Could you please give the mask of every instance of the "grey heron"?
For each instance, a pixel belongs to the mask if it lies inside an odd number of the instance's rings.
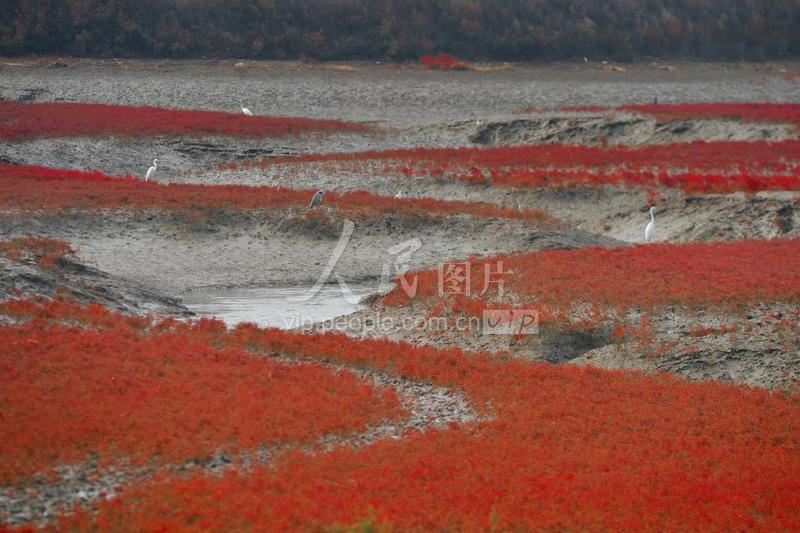
[[[310,204],[310,208],[313,208],[320,204],[326,192],[322,190],[318,190],[313,196]]]

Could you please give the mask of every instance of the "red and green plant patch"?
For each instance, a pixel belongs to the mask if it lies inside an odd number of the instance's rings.
[[[119,209],[137,210],[154,208],[165,209],[210,208],[245,209],[280,209],[292,207],[306,209],[315,191],[263,186],[164,184],[143,181],[133,177],[114,177],[99,173],[14,165],[0,165],[0,206],[24,210],[41,210],[50,212],[71,208],[94,210]],[[543,225],[557,225],[557,221],[546,213],[536,210],[523,211],[498,207],[492,204],[440,200],[425,198],[394,198],[382,196],[363,191],[340,193],[328,192],[322,206],[331,206],[344,215],[356,218],[373,218],[393,214],[443,217],[462,214],[485,218],[509,218],[526,220]]]
[[[352,433],[387,419],[405,415],[393,390],[378,390],[350,374],[307,363],[291,365],[256,356],[240,348],[214,346],[192,333],[193,328],[214,330],[224,325],[203,323],[176,328],[171,320],[161,323],[113,314],[98,306],[83,308],[62,302],[11,302],[0,304],[0,313],[26,319],[0,329],[0,485],[12,483],[69,463],[82,463],[91,455],[99,456],[101,465],[118,462],[135,465],[174,464],[223,452],[251,451],[263,445],[312,442],[323,435]]]
[[[17,140],[47,137],[106,136],[140,137],[159,135],[182,135],[186,136],[217,135],[245,137],[281,136],[309,132],[354,132],[367,131],[368,127],[354,122],[288,117],[246,116],[241,114],[212,111],[185,110],[86,103],[23,103],[12,101],[0,101],[0,139]]]

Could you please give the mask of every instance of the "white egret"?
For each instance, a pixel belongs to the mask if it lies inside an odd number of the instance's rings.
[[[240,100],[240,105],[242,113],[246,116],[253,116],[253,113],[247,108],[243,106],[243,103],[241,99]]]
[[[320,204],[326,192],[322,190],[318,190],[313,196],[310,204],[310,208],[313,208]]]
[[[645,231],[645,242],[651,242],[653,238],[655,227],[655,221],[654,214],[655,208],[651,206],[650,211],[651,220],[647,225]]]
[[[397,199],[401,199],[405,197],[405,194],[402,192],[404,191],[399,191],[395,194],[395,198]]]
[[[154,159],[153,164],[146,172],[145,181],[149,181],[150,178],[153,177],[158,167],[158,159]]]

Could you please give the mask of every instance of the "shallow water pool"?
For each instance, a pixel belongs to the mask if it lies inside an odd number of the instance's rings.
[[[213,317],[224,321],[229,327],[244,322],[251,322],[263,327],[275,327],[283,329],[292,329],[350,314],[360,308],[358,300],[364,296],[377,292],[378,283],[367,284],[348,284],[349,291],[345,291],[338,285],[323,285],[315,293],[310,286],[296,287],[216,289],[199,290],[183,295],[183,303],[199,317]]]

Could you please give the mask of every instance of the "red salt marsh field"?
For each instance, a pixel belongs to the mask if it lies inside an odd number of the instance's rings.
[[[649,309],[673,306],[744,308],[759,302],[800,302],[800,266],[796,263],[800,250],[800,238],[712,243],[643,245],[623,248],[583,248],[575,250],[549,250],[525,254],[469,260],[464,267],[470,269],[469,284],[459,288],[458,293],[443,294],[439,269],[405,274],[407,286],[413,278],[418,289],[412,297],[399,286],[385,297],[384,302],[393,305],[407,305],[415,300],[442,299],[457,309],[479,316],[484,309],[495,307],[502,291],[520,307],[533,306],[540,310],[540,320],[562,320],[572,310],[589,305],[600,314],[609,311],[623,313],[631,308]]]
[[[601,113],[626,112],[652,116],[663,122],[669,122],[691,120],[706,120],[713,119],[732,120],[755,123],[790,124],[800,125],[800,104],[790,103],[777,103],[763,102],[759,103],[741,102],[729,103],[667,103],[633,104],[614,106],[592,105],[578,105],[560,106],[557,110],[569,112]],[[539,113],[547,110],[533,106],[516,110],[518,114],[531,113]]]
[[[73,103],[0,102],[0,137],[15,143],[113,135],[121,145],[145,137],[262,139],[279,136],[296,155],[225,162],[226,183],[192,183],[192,174],[218,172],[207,168],[172,168],[184,183],[155,180],[39,165],[35,159],[0,164],[0,486],[0,529],[192,531],[296,530],[800,530],[800,387],[787,382],[797,375],[800,241],[797,236],[798,139],[667,143],[638,146],[536,145],[386,148],[346,153],[295,149],[290,134],[307,132],[377,134],[359,122],[322,119],[255,117],[197,110]],[[147,281],[150,293],[174,296],[169,280],[189,270],[214,273],[209,279],[239,284],[238,270],[265,272],[266,284],[312,285],[338,242],[343,220],[357,222],[343,260],[370,265],[359,277],[377,281],[387,247],[416,241],[436,245],[399,280],[418,280],[413,297],[399,285],[363,308],[396,316],[481,316],[484,310],[535,308],[546,336],[575,333],[558,329],[577,313],[585,323],[612,321],[614,343],[629,335],[626,313],[653,322],[651,336],[681,326],[698,347],[674,355],[674,373],[545,363],[522,338],[502,339],[520,349],[506,351],[486,337],[470,343],[445,331],[436,343],[400,333],[385,337],[339,331],[303,332],[172,316],[162,308],[124,313],[86,302]],[[535,205],[482,201],[431,197],[419,179],[496,190],[547,190],[570,195],[582,189],[669,190],[691,207],[691,199],[762,206],[760,193],[777,193],[782,239],[764,235],[732,241],[627,243],[577,229]],[[660,119],[798,123],[796,104],[722,104],[608,107]],[[746,344],[759,381],[700,379],[681,372],[681,366],[728,364],[707,346],[723,334],[735,359]],[[472,269],[467,294],[439,294],[441,263],[467,261]],[[478,72],[430,72],[461,67],[454,58],[431,56],[421,76],[475,76]],[[780,325],[780,347],[752,348],[760,320]],[[396,180],[406,195],[382,194],[359,184],[381,174]],[[337,174],[355,186],[339,189],[295,178],[310,168],[316,178]],[[310,232],[311,225],[290,225],[296,217],[328,219],[329,232]],[[640,236],[648,219],[644,202],[628,214]],[[676,324],[683,308],[717,321]],[[278,173],[286,186],[251,181],[261,171]],[[313,192],[324,187],[327,193],[319,208],[308,208]],[[70,280],[69,292],[42,288],[53,280]],[[503,292],[487,277],[486,272],[503,272]],[[195,275],[193,290],[214,285]],[[667,215],[656,213],[656,236]]]
[[[305,335],[243,326],[229,333],[213,322],[190,325],[125,318],[96,309],[24,302],[7,304],[2,313],[23,319],[4,334],[25,347],[13,355],[7,346],[3,366],[17,373],[20,356],[36,354],[36,365],[24,369],[39,376],[33,383],[48,394],[71,391],[81,377],[98,384],[77,389],[106,399],[101,409],[90,401],[91,418],[78,420],[68,435],[87,449],[100,431],[109,431],[121,410],[137,423],[112,433],[120,453],[129,438],[138,441],[137,455],[161,460],[200,451],[188,444],[200,436],[205,448],[272,440],[253,424],[254,412],[261,421],[316,405],[313,418],[286,417],[284,435],[279,424],[265,424],[279,441],[306,434],[309,422],[322,432],[330,422],[357,426],[366,419],[344,420],[339,408],[368,419],[393,404],[373,403],[367,412],[346,404],[370,393],[341,377],[314,375],[309,366],[282,369],[240,350],[328,360],[359,368],[371,368],[464,391],[484,420],[385,441],[357,450],[342,448],[319,454],[291,453],[270,466],[223,474],[160,475],[124,490],[119,498],[99,504],[99,515],[76,514],[62,519],[59,528],[208,529],[317,528],[361,524],[402,529],[460,528],[679,529],[735,528],[792,529],[799,526],[800,407],[797,397],[715,383],[689,384],[672,377],[536,364],[453,350],[442,351],[387,341],[358,341],[339,334]],[[5,461],[17,459],[21,440],[33,444],[51,428],[64,428],[40,410],[57,400],[34,392],[28,384],[28,393],[16,400],[16,389],[4,388],[3,402],[43,414],[25,428],[7,429]],[[316,381],[313,390],[337,397],[334,404],[325,405],[324,397],[301,400],[282,393],[295,379]],[[165,402],[181,420],[178,426],[192,437],[162,432],[173,425],[150,419]],[[217,422],[213,402],[235,393],[243,395]],[[181,383],[187,379],[208,380],[206,398],[195,398]],[[276,395],[265,412],[253,404],[252,391]],[[198,432],[190,423],[198,415],[206,430]],[[200,400],[208,407],[187,418]],[[68,329],[56,324],[65,319],[74,323]],[[214,365],[195,365],[210,356]],[[77,397],[73,409],[81,409],[83,397]],[[128,345],[139,348],[123,357]],[[225,431],[236,428],[236,441]]]
[[[315,191],[268,187],[254,187],[229,185],[209,186],[185,184],[162,185],[155,182],[146,182],[134,177],[113,177],[101,173],[16,165],[0,165],[0,204],[8,208],[50,212],[70,208],[91,210],[120,209],[132,211],[157,208],[171,210],[195,208],[264,209],[284,209],[290,207],[306,207]],[[333,193],[327,196],[326,203],[335,206],[345,215],[359,218],[378,217],[391,213],[400,214],[422,214],[441,217],[457,214],[465,214],[477,217],[514,218],[528,220],[545,225],[555,225],[557,221],[545,213],[536,210],[524,211],[500,208],[491,204],[425,199],[386,198],[363,191],[339,194]]]
[[[700,142],[632,147],[620,146],[610,147],[578,146],[551,144],[506,147],[393,150],[370,152],[318,154],[266,159],[254,163],[226,164],[222,168],[256,167],[266,169],[277,166],[289,173],[295,167],[316,162],[328,170],[340,168],[351,173],[377,173],[395,175],[399,178],[413,176],[428,176],[434,179],[453,179],[474,184],[549,189],[614,186],[645,189],[672,188],[689,193],[722,193],[772,191],[778,190],[795,191],[799,189],[798,162],[800,155],[800,141]]]
[[[21,103],[10,101],[0,101],[0,140],[19,140],[45,137],[94,136],[116,136],[129,137],[163,135],[181,136],[218,135],[249,137],[278,136],[315,131],[327,132],[364,131],[365,127],[356,123],[334,120],[319,120],[289,117],[249,116],[234,113],[96,104],[58,102],[54,103]]]

